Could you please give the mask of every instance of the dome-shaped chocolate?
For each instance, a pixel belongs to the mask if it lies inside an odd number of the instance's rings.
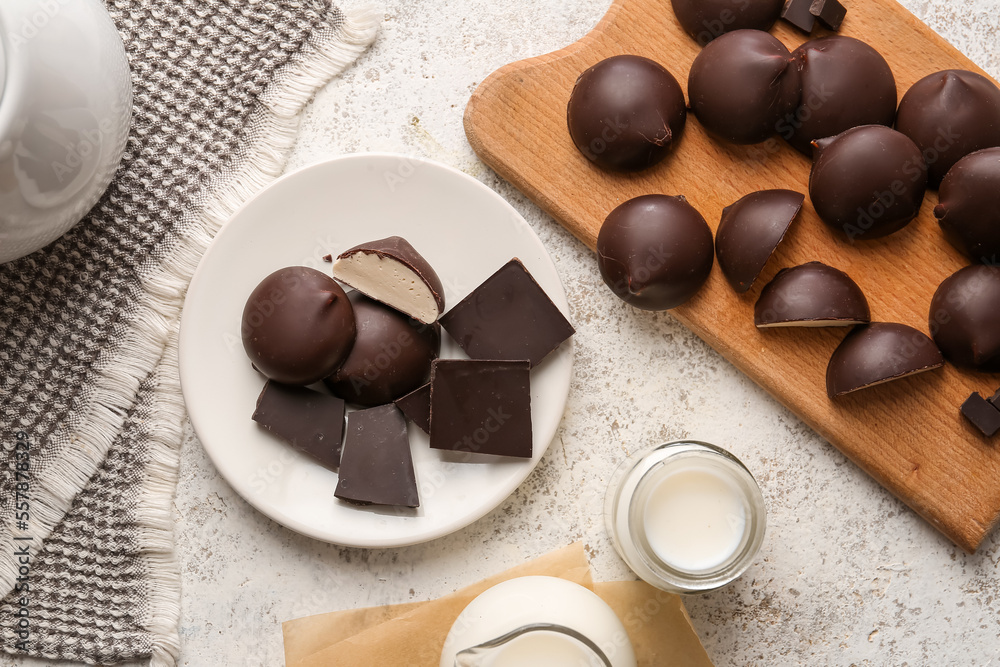
[[[975,262],[1000,266],[1000,148],[990,148],[972,154],[960,159],[948,173],[941,185],[939,203],[934,209],[934,213],[950,242]]]
[[[357,334],[354,346],[344,363],[332,376],[325,379],[325,383],[335,395],[349,402],[364,406],[374,406],[390,403],[424,384],[429,376],[432,362],[439,356],[441,339],[439,323],[424,324],[357,291],[352,291],[348,296],[352,305],[357,325]]]
[[[355,340],[355,320],[351,304],[343,290],[332,278],[311,268],[298,266],[280,269],[266,277],[251,293],[242,314],[241,333],[244,347],[254,366],[267,377],[284,384],[305,385],[317,382],[334,372],[348,355]]]
[[[871,316],[869,305],[863,291],[846,273],[820,262],[811,262],[795,267],[782,269],[762,291],[755,307],[754,321],[757,328],[790,327],[821,327],[848,326],[870,322]]]
[[[572,141],[586,158],[603,168],[627,172],[643,170],[660,162],[672,151],[683,133],[687,113],[682,90],[674,77],[658,63],[640,56],[620,55],[603,60],[581,74],[574,87],[567,108],[567,122]]]
[[[895,81],[891,69],[882,56],[873,48],[860,40],[840,35],[834,35],[804,42],[792,54],[800,73],[802,95],[799,108],[778,123],[778,133],[800,152],[811,155],[813,141],[838,134],[853,127],[872,124],[891,126],[895,117],[897,97]]]
[[[757,30],[739,30],[722,36],[706,46],[694,61],[689,75],[688,90],[691,110],[708,131],[723,139],[739,144],[751,144],[764,141],[776,133],[778,121],[798,107],[801,94],[798,69],[793,63],[791,55],[781,42],[768,33]]]
[[[805,195],[790,190],[776,189],[750,193],[724,209],[716,235],[716,254],[720,268],[734,290],[740,293],[748,291],[782,240],[801,209]]]
[[[944,281],[939,287],[932,300],[929,319],[932,335],[947,360],[960,367],[991,373],[1000,372],[1000,268],[980,265],[973,265],[962,269]]]
[[[945,70],[927,76],[913,85],[902,98],[896,117],[896,129],[910,137],[922,151],[929,170],[929,186],[936,189],[952,166],[966,155],[987,148],[1000,146],[1000,90],[992,81],[977,73],[961,70]]]
[[[603,224],[597,240],[598,263],[602,277],[615,294],[631,305],[644,310],[664,310],[676,307],[689,300],[707,280],[714,262],[712,232],[701,214],[681,196],[644,195],[625,202],[612,211]]]
[[[882,237],[902,229],[918,215],[926,189],[927,176],[920,150],[908,137],[885,126],[869,125],[848,130],[837,136],[818,140],[809,185],[810,197],[819,216],[829,227],[851,240],[868,240]]]
[[[893,323],[873,323],[857,327],[850,332],[833,354],[828,365],[826,380],[828,396],[832,398],[872,386],[944,366],[944,359],[933,341],[923,333],[909,326]]]
[[[742,29],[769,30],[778,19],[785,0],[671,0],[672,7],[681,26],[696,41],[703,46],[726,33]]]

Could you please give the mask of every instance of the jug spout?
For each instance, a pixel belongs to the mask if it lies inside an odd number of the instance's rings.
[[[455,657],[455,667],[530,667],[534,666],[559,667],[613,667],[610,659],[594,641],[576,630],[556,624],[540,623],[522,626],[501,636],[458,652]]]

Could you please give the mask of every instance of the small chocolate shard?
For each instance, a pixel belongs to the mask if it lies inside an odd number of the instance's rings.
[[[812,0],[809,10],[810,14],[816,18],[822,25],[830,30],[835,31],[839,30],[847,14],[847,9],[837,0]]]
[[[346,438],[341,459],[338,484],[335,493],[336,497],[351,503],[419,507],[419,500],[405,418],[395,405],[390,404],[349,413]]]
[[[810,34],[814,27],[816,22],[816,16],[813,15],[810,10],[813,0],[787,0],[781,12],[781,18],[807,34]]]
[[[397,399],[394,403],[406,417],[426,433],[430,434],[431,429],[430,420],[430,382]]]
[[[992,437],[1000,431],[1000,410],[992,402],[985,399],[977,392],[971,395],[963,404],[961,408],[962,414],[978,429],[987,437]]]
[[[333,259],[332,254],[328,254],[322,257],[324,262],[331,263],[333,262]]]
[[[1000,388],[989,400],[989,402],[999,410],[1000,410]]]
[[[344,425],[345,403],[342,399],[298,386],[285,385],[268,380],[259,396],[252,418],[262,427],[327,468],[336,470],[340,463]]]
[[[530,365],[528,361],[474,360],[436,360],[433,365],[430,394],[431,433],[430,446],[435,449],[526,458],[531,458],[533,453],[530,401]]]
[[[440,318],[441,325],[467,354],[474,359],[507,360],[529,360],[533,368],[574,333],[574,328],[518,259],[514,258],[498,270],[458,304]]]

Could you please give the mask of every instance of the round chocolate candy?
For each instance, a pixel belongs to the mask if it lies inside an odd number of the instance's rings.
[[[702,46],[728,32],[744,29],[769,30],[779,18],[785,0],[671,0],[674,12],[683,29]]]
[[[918,215],[926,191],[927,173],[919,148],[905,135],[882,125],[870,125],[850,129],[837,136],[816,141],[816,154],[810,177],[809,193],[817,213],[828,226],[851,240],[870,240],[886,236],[903,228]]]
[[[824,327],[849,326],[870,322],[871,316],[868,302],[860,287],[844,272],[820,262],[811,262],[797,267],[782,269],[762,291],[755,307],[754,321],[757,328],[792,327]]]
[[[352,291],[348,296],[352,305],[357,325],[357,336],[352,350],[340,368],[324,381],[333,394],[349,402],[364,406],[374,406],[389,403],[407,394],[427,381],[433,360],[439,356],[441,342],[440,327],[437,323],[424,324],[357,291]]]
[[[688,90],[691,110],[708,131],[723,139],[739,144],[751,144],[764,141],[776,133],[778,121],[798,108],[801,93],[799,73],[784,45],[769,33],[756,30],[739,30],[722,36],[708,45],[695,59],[689,75]]]
[[[716,255],[722,272],[735,291],[743,293],[749,290],[782,240],[801,209],[805,196],[795,191],[777,189],[751,193],[724,209],[716,235]]]
[[[568,128],[573,141],[582,154],[600,167],[613,170],[631,172],[645,169],[658,163],[670,153],[680,139],[686,122],[686,108],[682,90],[674,77],[659,64],[646,58],[632,55],[620,55],[603,60],[581,74],[574,87],[567,108]]]
[[[597,242],[598,262],[602,278],[617,296],[637,308],[648,310],[664,310],[676,307],[688,301],[702,286],[708,278],[714,262],[712,232],[701,214],[681,196],[645,195],[627,201],[613,210],[602,225]]]
[[[909,326],[893,323],[873,323],[857,327],[851,331],[831,356],[826,375],[828,397],[833,398],[879,384],[942,367],[944,359],[934,342],[923,333]]]
[[[838,134],[854,127],[871,124],[892,125],[896,110],[897,95],[895,82],[891,69],[882,56],[870,46],[856,39],[840,35],[834,35],[805,42],[791,54],[799,69],[802,93],[800,105],[794,112],[785,115],[777,124],[778,133],[800,152],[811,154],[813,141]]]
[[[989,148],[969,155],[958,161],[948,173],[941,185],[939,203],[933,211],[949,241],[973,261],[985,264],[1000,265],[1000,148]]]
[[[991,80],[977,73],[961,70],[946,70],[929,75],[915,83],[902,98],[896,117],[896,129],[910,137],[922,151],[929,170],[929,186],[936,189],[952,166],[963,157],[976,151],[1000,145],[1000,90]]]
[[[298,266],[280,269],[266,277],[252,292],[242,313],[241,334],[244,347],[254,366],[267,377],[281,383],[295,385],[308,385],[319,381],[336,370],[347,356],[354,342],[356,330],[353,309],[343,289],[330,277],[312,268]]]
[[[962,269],[944,281],[939,287],[932,299],[929,319],[932,335],[947,360],[959,367],[991,373],[1000,372],[1000,269],[991,266],[973,265]]]

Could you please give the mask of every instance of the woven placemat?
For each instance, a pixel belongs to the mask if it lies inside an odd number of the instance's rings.
[[[46,249],[0,267],[0,514],[5,529],[0,534],[0,645],[4,652],[101,664],[149,657],[152,665],[175,665],[179,649],[180,576],[173,552],[171,504],[177,478],[183,404],[178,381],[175,337],[186,287],[213,234],[244,201],[280,174],[296,136],[300,112],[316,90],[355,60],[374,38],[379,19],[370,10],[345,14],[325,0],[106,0],[129,54],[134,86],[134,121],[125,157],[112,186],[83,222]]]

